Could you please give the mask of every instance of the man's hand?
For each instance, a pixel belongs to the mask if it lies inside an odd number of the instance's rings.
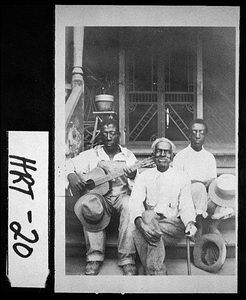
[[[185,230],[186,236],[193,237],[194,237],[197,231],[197,227],[195,225],[193,221],[192,221],[188,223]]]
[[[235,216],[235,210],[233,208],[229,208],[225,207],[217,206],[215,210],[213,215],[210,217],[213,219],[220,219],[222,220],[230,218]]]
[[[86,183],[86,182],[80,178],[74,173],[70,173],[67,177],[70,185],[70,187],[74,196],[79,196],[82,194],[84,187],[85,189]]]
[[[156,243],[160,240],[162,233],[157,229],[152,227],[151,225],[147,224],[144,223],[141,217],[138,217],[135,222],[136,226],[142,234],[146,240],[149,244],[156,247]]]
[[[125,173],[125,176],[130,179],[133,180],[135,179],[137,172],[137,170],[130,169],[132,168],[130,167],[126,168],[123,169]]]

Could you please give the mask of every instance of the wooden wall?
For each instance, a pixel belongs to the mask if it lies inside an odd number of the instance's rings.
[[[203,97],[204,112],[203,117],[208,122],[209,132],[207,142],[213,144],[234,146],[236,134],[236,108],[235,81],[235,28],[209,28],[209,34],[206,34],[206,30],[204,30],[203,41],[203,81],[204,92]]]
[[[209,132],[206,143],[215,145],[218,147],[224,147],[235,148],[236,128],[236,112],[237,108],[236,101],[235,88],[236,84],[235,79],[235,47],[236,43],[235,28],[231,27],[210,27],[206,28],[197,28],[202,37],[203,57],[203,118],[207,121],[209,128]],[[86,74],[87,70],[86,65],[91,71],[96,66],[90,47],[94,48],[94,37],[97,41],[94,34],[87,34],[95,28],[85,29],[84,66],[84,80],[87,80]],[[73,43],[71,33],[71,28],[68,28],[66,34],[66,82],[71,84],[71,54],[73,47]],[[118,50],[118,34],[117,28],[110,31],[112,35],[111,37],[102,35],[100,41],[109,39],[109,46],[114,45]],[[117,91],[115,94],[115,111],[118,112],[120,103]],[[192,28],[187,29],[190,34],[195,34]],[[90,60],[86,54],[90,53],[92,59]],[[177,28],[175,28],[173,33],[176,33]],[[157,43],[163,41],[159,39]],[[91,60],[94,64],[90,64]],[[171,29],[168,29],[169,34]],[[88,75],[91,75],[89,71]],[[108,53],[106,49],[106,54]]]

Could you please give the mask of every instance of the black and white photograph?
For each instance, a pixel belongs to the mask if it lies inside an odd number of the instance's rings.
[[[237,292],[238,199],[238,178],[237,173],[238,131],[239,53],[239,7],[216,6],[212,7],[130,6],[65,6],[57,5],[56,10],[55,43],[55,254],[55,289],[60,292],[65,291],[91,293],[181,293]]]
[[[17,4],[1,5],[1,228],[1,293],[113,294],[119,295],[138,294],[243,294],[245,287],[245,149],[245,15],[244,6],[184,5],[21,5]]]

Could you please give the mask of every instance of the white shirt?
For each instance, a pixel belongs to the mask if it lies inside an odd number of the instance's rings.
[[[156,167],[151,169],[150,169],[143,172],[139,175],[134,184],[130,199],[130,219],[133,224],[136,218],[142,215],[145,210],[144,201],[149,205],[154,207],[153,209],[155,212],[163,214],[167,218],[180,217],[185,226],[191,221],[195,221],[195,212],[190,189],[191,183],[186,173],[181,171],[176,170],[171,167],[165,172],[159,172]]]
[[[80,174],[80,175],[85,174],[95,168],[96,168],[99,161],[110,161],[109,157],[104,150],[102,145],[97,146],[97,147],[87,150],[72,158],[67,159],[66,164],[66,177],[67,179],[67,175],[74,172]],[[135,156],[131,151],[126,148],[119,145],[121,151],[114,156],[113,161],[122,161],[126,162],[126,166],[129,167],[136,163],[136,161],[137,161]],[[132,185],[132,181],[128,180],[130,185]],[[67,184],[68,186],[68,182],[67,180]]]
[[[185,171],[188,175],[191,181],[194,180],[205,182],[213,178],[217,178],[216,160],[212,153],[209,152],[203,148],[201,151],[195,151],[190,145],[185,148],[177,153],[174,158],[173,163],[173,167],[179,170]]]

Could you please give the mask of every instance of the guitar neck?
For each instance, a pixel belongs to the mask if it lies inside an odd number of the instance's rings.
[[[115,179],[118,177],[119,177],[125,174],[124,170],[123,169],[116,172],[110,173],[101,178],[97,178],[95,181],[95,185],[97,186],[105,183]],[[131,167],[132,171],[135,171],[143,165],[141,164],[143,163],[139,162],[137,163],[132,166]]]

